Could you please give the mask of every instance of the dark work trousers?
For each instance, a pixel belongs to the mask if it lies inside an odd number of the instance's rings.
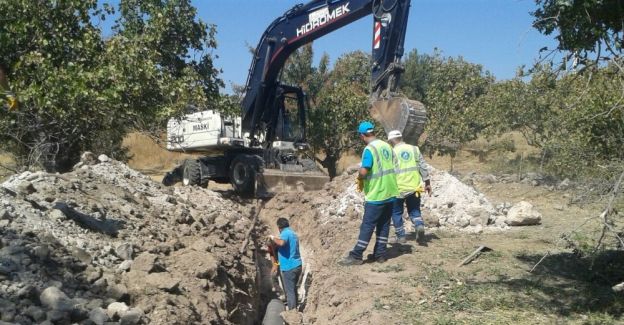
[[[288,309],[291,310],[295,309],[297,305],[297,283],[301,274],[302,269],[301,265],[295,268],[287,271],[282,271],[282,277],[283,281],[284,289],[286,296]]]
[[[393,202],[389,202],[387,203],[379,204],[365,203],[364,208],[364,214],[360,229],[357,243],[354,248],[350,253],[353,258],[361,260],[374,231],[376,235],[376,240],[374,248],[374,258],[385,257],[393,206]]]
[[[406,204],[407,208],[408,215],[414,226],[424,226],[424,222],[421,216],[420,203],[420,197],[413,193],[403,198],[397,198],[394,203],[392,218],[393,223],[396,232],[396,236],[400,238],[405,237],[405,230],[403,222],[403,215],[404,207]]]

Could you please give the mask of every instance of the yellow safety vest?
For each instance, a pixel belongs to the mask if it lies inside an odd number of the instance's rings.
[[[364,181],[364,186],[363,190],[365,194],[365,199],[367,202],[376,201],[383,201],[392,198],[397,197],[399,194],[395,173],[393,154],[392,147],[387,143],[381,140],[375,140],[366,146],[373,156],[373,165]]]
[[[396,177],[399,190],[400,193],[415,192],[422,192],[422,182],[416,157],[421,156],[418,147],[404,143],[400,143],[393,148],[394,152],[397,158],[396,171]]]

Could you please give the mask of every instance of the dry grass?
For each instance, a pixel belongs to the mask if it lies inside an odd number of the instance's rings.
[[[158,143],[153,139],[141,133],[131,133],[123,140],[123,145],[128,148],[131,158],[127,163],[130,167],[148,174],[163,173],[172,169],[179,164],[185,159],[194,157],[194,155],[176,152],[166,150],[164,142]]]

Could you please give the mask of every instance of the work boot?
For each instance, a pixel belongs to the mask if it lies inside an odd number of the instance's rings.
[[[417,242],[420,243],[424,243],[425,237],[425,229],[423,225],[417,225],[415,231],[415,237]]]
[[[384,263],[386,260],[387,259],[383,256],[375,258],[374,254],[368,254],[367,257],[367,261],[370,262]]]
[[[361,259],[357,259],[353,257],[350,255],[349,255],[337,263],[342,266],[360,265],[364,263],[363,262]]]

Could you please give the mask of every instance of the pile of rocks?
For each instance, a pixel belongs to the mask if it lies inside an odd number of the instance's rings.
[[[23,324],[44,323],[68,323],[101,324],[115,321],[123,324],[217,323],[252,324],[257,317],[260,302],[256,290],[256,272],[253,240],[242,255],[238,251],[251,224],[249,203],[241,202],[235,203],[210,190],[184,187],[164,187],[121,163],[104,156],[97,157],[87,153],[73,171],[65,174],[33,173],[27,172],[12,176],[0,186],[0,321]]]
[[[502,230],[512,226],[540,224],[541,216],[528,202],[521,202],[512,207],[497,208],[489,202],[485,195],[446,172],[430,167],[431,184],[433,192],[432,196],[424,196],[422,202],[422,209],[426,224],[430,227],[452,228],[470,232],[480,232],[486,230]],[[353,174],[356,169],[350,168],[346,173],[327,185],[325,189],[327,197],[319,202],[319,209],[323,224],[346,216],[355,218],[360,217],[363,211],[364,199],[362,193],[357,192]]]

